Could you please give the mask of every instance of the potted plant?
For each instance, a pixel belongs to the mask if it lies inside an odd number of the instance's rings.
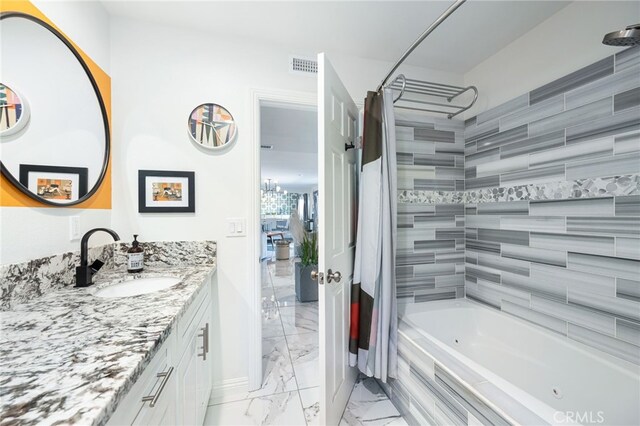
[[[306,233],[300,244],[300,261],[295,264],[295,284],[296,296],[300,302],[310,302],[318,300],[318,286],[317,282],[311,279],[311,272],[318,267],[318,256],[317,233]]]

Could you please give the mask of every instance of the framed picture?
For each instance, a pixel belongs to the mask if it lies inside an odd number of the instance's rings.
[[[19,167],[19,180],[21,184],[33,193],[48,201],[61,204],[75,202],[87,194],[88,182],[88,169],[81,167],[68,167],[41,165],[21,164]]]
[[[195,212],[195,172],[171,171],[139,170],[138,181],[139,213],[164,213]]]

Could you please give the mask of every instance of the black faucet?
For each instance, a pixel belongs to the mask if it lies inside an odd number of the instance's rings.
[[[111,235],[115,241],[119,241],[120,239],[119,235],[114,231],[107,228],[94,228],[85,233],[81,240],[81,249],[80,254],[81,258],[80,262],[80,266],[76,267],[76,283],[75,287],[86,287],[92,285],[92,276],[105,264],[99,260],[95,260],[92,265],[88,266],[88,241],[91,235],[99,231],[105,232]]]

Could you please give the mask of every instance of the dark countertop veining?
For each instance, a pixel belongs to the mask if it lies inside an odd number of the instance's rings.
[[[123,268],[101,271],[95,277],[96,285],[86,288],[68,287],[53,291],[0,312],[0,424],[44,424],[69,423],[102,425],[106,422],[159,348],[175,327],[177,322],[204,287],[205,280],[217,269],[215,263],[209,265],[165,266],[147,266],[144,272],[135,276],[176,276],[181,278],[180,283],[171,288],[143,295],[119,298],[99,298],[92,295],[99,289],[131,277]]]

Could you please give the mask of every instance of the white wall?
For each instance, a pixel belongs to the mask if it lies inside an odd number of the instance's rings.
[[[0,212],[0,264],[18,263],[26,260],[79,249],[79,242],[69,240],[69,216],[79,216],[80,232],[99,226],[109,226],[111,222],[111,210],[93,210],[62,208],[41,208],[1,207]],[[100,3],[96,2],[45,1],[36,0],[32,2],[104,70],[108,72],[110,67],[109,30],[109,17]],[[109,241],[109,236],[95,235],[91,240],[91,245],[103,244]]]
[[[227,40],[207,34],[120,18],[112,18],[111,57],[114,129],[114,193],[113,228],[127,237],[134,232],[140,234],[141,240],[184,239],[188,240],[213,239],[218,241],[218,296],[223,328],[220,332],[223,355],[216,362],[216,377],[228,380],[246,378],[248,337],[247,311],[253,308],[250,290],[253,285],[249,257],[251,244],[256,235],[249,235],[245,238],[225,238],[225,219],[229,217],[249,217],[254,188],[251,179],[252,132],[250,94],[251,88],[316,92],[316,78],[287,73],[288,58],[291,53],[311,55],[315,52],[294,52],[280,47]],[[196,214],[138,214],[137,209],[137,173],[140,169],[194,170],[196,174]],[[220,154],[204,153],[188,139],[186,125],[188,116],[193,108],[203,102],[216,102],[226,107],[238,122],[239,135],[236,144],[229,150]],[[347,58],[329,53],[330,57],[353,97],[361,102],[368,90],[374,90],[390,64],[358,58]],[[432,79],[461,83],[461,77],[453,78],[440,72],[427,75]],[[410,68],[406,73],[426,78],[425,72]]]
[[[477,85],[480,94],[476,105],[466,113],[466,117],[472,117],[481,112],[498,105],[617,52],[622,49],[603,45],[602,38],[606,33],[622,29],[631,24],[640,22],[640,1],[577,1],[570,4],[468,72],[464,76],[465,85]]]
[[[40,0],[31,0],[31,2],[59,27],[66,35],[84,51],[108,74],[110,70],[110,59],[109,16],[100,1],[90,1]]]

